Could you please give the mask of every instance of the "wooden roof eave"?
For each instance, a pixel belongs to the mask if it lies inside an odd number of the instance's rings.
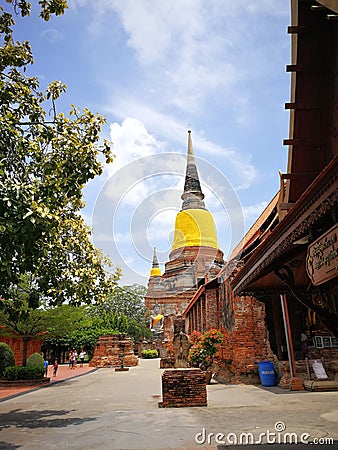
[[[231,283],[234,292],[238,294],[249,287],[250,283],[258,279],[261,273],[266,273],[266,269],[279,257],[295,242],[306,235],[309,231],[333,206],[338,204],[338,155],[336,155],[321,173],[304,192],[285,217],[276,227],[274,231],[265,239],[264,244],[259,246],[256,251],[249,259],[235,276]]]
[[[317,4],[318,3],[324,6],[328,9],[334,12],[338,13],[338,0],[317,0]]]

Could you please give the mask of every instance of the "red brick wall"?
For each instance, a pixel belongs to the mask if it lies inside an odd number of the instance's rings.
[[[221,346],[213,367],[216,373],[216,379],[221,382],[228,383],[259,383],[258,368],[257,362],[268,359],[277,365],[277,358],[273,353],[270,346],[268,333],[265,322],[265,305],[254,298],[249,296],[235,297],[232,292],[229,281],[225,279],[225,282],[217,287],[208,288],[202,293],[187,314],[188,332],[197,331],[203,332],[212,328],[220,329],[225,334],[225,341]]]
[[[218,289],[210,289],[205,292],[206,302],[206,309],[205,313],[206,325],[206,330],[208,330],[212,328],[219,328],[220,324],[219,309],[217,298]]]
[[[21,337],[0,337],[0,342],[4,342],[10,346],[14,354],[15,360],[16,365],[22,365],[22,359],[23,343]],[[27,355],[27,359],[32,353],[41,353],[42,340],[36,339],[28,342]]]
[[[277,358],[273,353],[270,346],[268,333],[265,322],[265,305],[254,298],[250,296],[246,296],[236,297],[232,295],[233,318],[234,320],[232,329],[222,326],[221,330],[225,335],[225,341],[218,354],[217,364],[215,368],[217,373],[216,378],[223,382],[230,383],[259,383],[258,369],[257,365],[258,361],[269,360],[277,365]]]

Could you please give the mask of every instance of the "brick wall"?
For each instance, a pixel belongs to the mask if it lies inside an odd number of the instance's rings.
[[[138,365],[138,360],[134,353],[134,346],[130,337],[123,334],[114,335],[100,336],[98,341],[94,350],[94,355],[89,364],[89,366],[94,367],[119,366],[123,359],[123,365],[127,367]],[[124,354],[123,358],[119,357]]]
[[[0,342],[3,342],[10,346],[14,354],[15,362],[16,365],[22,365],[22,361],[23,343],[21,337],[0,337]],[[28,342],[27,351],[27,358],[34,353],[41,353],[42,340],[38,339],[35,339]]]
[[[206,287],[187,313],[188,332],[190,333],[195,330],[201,332],[213,328],[220,329],[225,336],[225,342],[221,345],[213,367],[218,381],[225,383],[244,383],[255,384],[260,382],[257,362],[265,360],[269,360],[277,365],[277,358],[271,350],[265,320],[265,304],[250,296],[244,296],[238,297],[233,295],[230,285],[229,280],[225,280],[222,284]]]
[[[210,289],[205,292],[206,304],[205,312],[206,326],[206,330],[208,330],[212,328],[219,328],[220,323],[219,318],[219,305],[217,300],[218,296],[218,289]]]
[[[269,360],[277,366],[277,358],[273,353],[270,347],[268,333],[265,322],[265,305],[250,296],[245,296],[237,297],[233,296],[232,300],[234,320],[232,329],[221,327],[221,331],[225,334],[225,343],[221,346],[218,356],[216,367],[216,378],[223,382],[237,384],[241,383],[252,384],[259,383],[258,366],[259,361]]]
[[[162,375],[162,400],[161,407],[184,407],[207,406],[207,397],[205,373],[198,369],[167,369]]]

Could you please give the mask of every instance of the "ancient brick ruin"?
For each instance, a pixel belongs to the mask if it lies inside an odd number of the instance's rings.
[[[90,367],[117,367],[122,365],[128,367],[136,366],[138,364],[138,360],[134,353],[134,344],[130,337],[124,334],[100,336],[98,341],[94,350],[94,355],[89,364]]]
[[[233,325],[230,329],[226,328],[220,327],[225,337],[224,343],[220,347],[218,361],[214,368],[216,373],[216,379],[221,382],[236,384],[257,384],[261,382],[258,373],[258,361],[269,360],[277,365],[277,358],[272,351],[270,346],[268,333],[265,321],[265,305],[254,298],[249,296],[237,297],[233,296]]]

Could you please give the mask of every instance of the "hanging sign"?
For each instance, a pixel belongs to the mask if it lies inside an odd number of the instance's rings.
[[[338,224],[337,224],[329,230],[323,235],[311,244],[308,248],[306,262],[306,268],[308,275],[315,286],[319,285],[329,280],[338,276]]]

